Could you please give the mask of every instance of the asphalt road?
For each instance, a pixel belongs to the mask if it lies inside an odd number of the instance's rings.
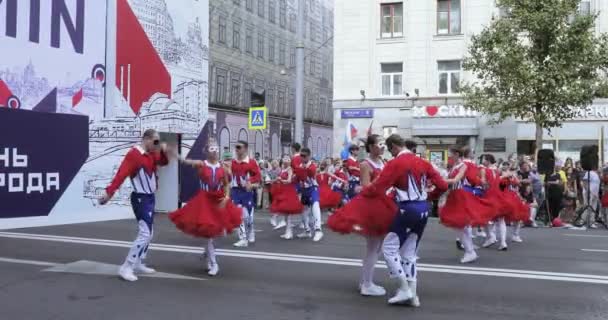
[[[218,242],[220,273],[215,279],[205,275],[199,253],[203,241],[180,234],[163,215],[158,217],[150,263],[159,271],[171,274],[164,278],[142,278],[134,283],[124,282],[114,275],[94,274],[64,265],[83,260],[116,265],[122,263],[128,244],[135,235],[136,224],[129,220],[14,230],[0,232],[0,319],[88,319],[175,319],[247,319],[390,319],[469,320],[532,319],[571,320],[608,319],[608,234],[607,230],[575,231],[551,229],[523,229],[524,244],[511,244],[507,253],[485,248],[479,251],[481,259],[472,265],[457,264],[461,254],[454,245],[455,232],[431,222],[423,239],[420,255],[419,292],[422,308],[392,307],[385,304],[388,297],[372,298],[361,297],[356,290],[360,268],[357,264],[364,250],[362,238],[355,236],[342,236],[328,232],[321,243],[299,240],[286,241],[279,238],[280,231],[272,231],[264,213],[259,213],[256,228],[260,230],[256,245],[236,251],[231,245],[235,237],[225,238]],[[393,292],[395,285],[388,278],[387,271],[381,263],[376,270],[376,282]],[[54,267],[68,272],[49,272]]]

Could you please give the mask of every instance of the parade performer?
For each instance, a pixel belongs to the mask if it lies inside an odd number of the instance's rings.
[[[506,222],[511,224],[513,230],[511,240],[514,242],[523,242],[520,236],[520,231],[522,224],[530,219],[530,205],[525,202],[520,193],[520,181],[517,176],[517,171],[515,167],[509,167],[506,174],[501,181],[501,186],[504,190],[506,203],[511,207],[510,214],[505,217]]]
[[[450,150],[450,157],[454,162],[447,181],[450,186],[450,191],[444,205],[439,208],[439,216],[442,224],[455,229],[462,231],[462,243],[465,253],[460,263],[469,263],[479,259],[472,239],[472,227],[480,226],[484,226],[490,221],[487,219],[495,213],[496,207],[489,199],[482,198],[483,192],[481,188],[481,181],[477,166],[470,160],[471,152],[468,147],[462,148],[452,147]]]
[[[232,178],[232,183],[231,196],[233,203],[242,208],[243,215],[243,219],[238,231],[239,241],[234,244],[235,247],[246,247],[251,243],[255,243],[254,216],[254,194],[253,190],[261,183],[261,175],[259,167],[256,161],[248,156],[248,143],[245,141],[238,141],[235,146],[236,152],[236,159],[233,159],[231,164]]]
[[[330,184],[333,175],[328,172],[328,164],[327,160],[323,160],[320,165],[320,172],[317,176],[317,181],[319,185],[320,201],[320,206],[322,210],[330,210],[336,208],[341,204],[342,200],[342,193],[334,191]]]
[[[285,234],[281,235],[281,238],[289,240],[293,238],[293,223],[291,217],[295,214],[301,214],[303,210],[303,206],[298,197],[298,194],[293,179],[293,170],[291,167],[291,158],[288,156],[284,156],[281,164],[282,168],[279,176],[275,182],[271,185],[271,190],[273,201],[270,207],[270,212],[273,213],[286,216],[286,227]]]
[[[360,166],[357,160],[359,153],[360,149],[355,143],[349,147],[349,156],[347,160],[346,158],[345,168],[348,174],[349,181],[349,185],[347,193],[348,197],[348,201],[354,198],[357,192],[357,187],[360,186]]]
[[[427,200],[429,195],[426,190],[428,181],[434,187],[433,196],[445,192],[448,186],[440,175],[429,162],[417,156],[405,147],[406,143],[399,135],[391,135],[386,141],[387,148],[395,158],[387,163],[377,179],[362,189],[361,196],[372,198],[384,195],[390,187],[395,187],[398,206],[395,218],[382,244],[382,250],[391,277],[399,280],[400,286],[394,297],[387,301],[391,304],[399,304],[406,303],[415,307],[420,306],[420,301],[417,295],[417,252],[427,221],[431,209]]]
[[[344,234],[357,232],[365,237],[367,250],[362,262],[362,272],[359,287],[361,295],[368,296],[382,296],[387,293],[383,287],[374,284],[373,279],[374,270],[383,241],[396,216],[397,208],[393,198],[381,193],[376,197],[369,197],[357,196],[343,207],[337,210],[328,220],[328,226],[336,232]],[[385,149],[384,140],[378,135],[370,135],[365,142],[366,151],[370,156],[360,164],[361,173],[360,175],[362,188],[369,185],[379,176],[385,164],[382,159]]]
[[[208,239],[204,255],[206,262],[208,274],[212,276],[218,275],[219,269],[215,252],[214,239],[229,233],[240,225],[242,221],[242,210],[230,201],[230,170],[228,165],[222,165],[219,161],[219,146],[211,140],[206,149],[207,160],[203,161],[199,160],[182,159],[182,162],[197,169],[200,181],[200,191],[182,208],[169,214],[169,218],[180,231],[195,237],[200,237]]]
[[[341,205],[347,204],[348,200],[348,189],[349,185],[348,180],[348,176],[341,160],[337,158],[334,164],[334,171],[331,177],[330,182],[332,190],[341,194]]]
[[[485,191],[484,197],[493,201],[496,205],[495,214],[487,218],[490,222],[484,227],[485,229],[486,238],[482,246],[487,248],[497,243],[496,230],[496,226],[499,222],[499,220],[504,208],[499,206],[503,203],[502,194],[499,186],[500,178],[500,173],[496,167],[496,161],[494,156],[490,154],[483,154],[481,158],[480,172],[481,178]]]
[[[308,238],[313,237],[313,241],[318,242],[323,238],[323,234],[321,226],[321,216],[319,188],[316,179],[316,166],[310,159],[311,151],[307,148],[302,148],[300,152],[301,163],[296,170],[302,173],[299,174],[295,174],[301,193],[301,201],[305,208],[303,214],[304,232],[298,235],[298,238]],[[314,238],[311,229],[311,223],[314,233]],[[312,224],[311,221],[311,215],[312,217]]]
[[[102,205],[107,204],[126,179],[130,178],[133,189],[130,199],[132,208],[138,225],[138,233],[136,239],[131,247],[124,263],[119,270],[120,277],[127,281],[134,281],[138,280],[136,273],[150,274],[156,271],[146,266],[144,262],[153,234],[153,227],[155,204],[155,192],[157,188],[157,166],[168,165],[167,148],[166,144],[160,142],[160,138],[157,132],[151,128],[144,132],[141,144],[135,146],[128,151],[111,183],[106,189],[106,194],[98,201]]]

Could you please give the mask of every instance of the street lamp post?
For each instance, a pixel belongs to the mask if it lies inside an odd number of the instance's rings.
[[[295,110],[295,126],[294,141],[303,144],[303,119],[304,97],[304,62],[305,58],[304,49],[304,34],[305,22],[304,18],[305,4],[305,0],[298,0],[298,22],[297,31],[296,54],[296,77]]]

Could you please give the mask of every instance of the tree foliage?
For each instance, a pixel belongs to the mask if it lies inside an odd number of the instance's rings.
[[[561,126],[563,121],[571,119],[576,115],[574,108],[588,106],[595,97],[606,95],[608,86],[606,80],[605,71],[608,66],[608,37],[604,34],[598,35],[594,28],[597,15],[586,15],[578,14],[579,0],[499,0],[498,5],[510,14],[495,19],[478,34],[472,37],[468,54],[463,64],[464,69],[473,73],[476,78],[462,87],[467,106],[493,116],[493,122],[501,122],[511,116],[535,123],[542,139],[542,129]],[[537,145],[541,142],[537,131]]]

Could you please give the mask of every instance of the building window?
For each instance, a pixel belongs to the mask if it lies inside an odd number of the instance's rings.
[[[381,66],[382,93],[383,96],[397,96],[402,94],[403,88],[402,80],[403,76],[403,63],[382,63]]]
[[[221,104],[225,103],[225,97],[226,79],[224,75],[217,75],[216,80],[216,102]]]
[[[383,137],[386,138],[387,138],[393,134],[397,134],[398,133],[398,129],[397,126],[384,126],[383,129]]]
[[[437,33],[441,35],[456,34],[461,34],[461,0],[437,0]]]
[[[455,94],[459,93],[460,89],[461,67],[461,61],[438,61],[439,87],[439,94]]]
[[[289,28],[290,32],[294,33],[296,32],[297,16],[294,14],[290,14],[289,24]]]
[[[286,44],[283,42],[280,43],[279,54],[279,65],[283,65],[284,66],[286,62]]]
[[[233,26],[233,48],[238,49],[240,49],[240,40],[241,42],[240,33],[240,24],[236,23],[234,23]]]
[[[240,6],[240,0],[233,0],[233,4],[237,6]]]
[[[264,57],[264,37],[262,33],[259,33],[258,36],[258,40],[257,57],[263,59]]]
[[[278,92],[278,98],[277,113],[281,113],[285,114],[286,109],[285,92],[280,90]]]
[[[506,138],[486,138],[484,139],[483,150],[485,152],[506,152]]]
[[[233,78],[231,81],[231,105],[237,106],[239,104],[240,92],[240,80],[238,79]]]
[[[295,98],[294,94],[290,94],[289,96],[289,100],[288,109],[286,113],[292,115],[294,114],[295,110]],[[291,90],[292,93],[295,90]]]
[[[247,29],[246,40],[246,52],[250,54],[253,54],[253,40],[252,35],[253,31],[251,29]]]
[[[581,15],[587,15],[585,16],[591,15],[592,11],[591,10],[591,1],[589,0],[583,0],[579,3],[578,12]]]
[[[274,63],[275,53],[275,42],[274,38],[269,38],[269,52],[268,61]]]
[[[268,14],[269,20],[271,23],[276,23],[276,17],[275,4],[275,0],[269,0],[269,10]]]
[[[286,0],[279,0],[279,12],[280,18],[279,16],[280,22],[280,27],[285,28],[286,26],[286,19],[287,21],[286,13],[287,9]]]
[[[292,48],[290,52],[290,65],[291,67],[295,67],[296,63],[296,59],[295,48]]]
[[[253,0],[246,0],[246,9],[251,12],[253,12]]]
[[[251,84],[249,83],[245,83],[244,88],[243,103],[245,108],[249,108],[251,105]]]
[[[265,4],[265,0],[258,0],[258,13],[259,17],[264,17]]]
[[[266,92],[266,106],[269,110],[271,113],[275,113],[274,96],[274,90],[272,89],[268,89]]]
[[[403,37],[403,3],[393,3],[391,4],[381,4],[381,15],[382,13],[381,22],[381,37],[386,38]]]
[[[225,17],[221,16],[219,16],[219,34],[218,41],[223,44],[227,43],[226,42],[226,21]]]

